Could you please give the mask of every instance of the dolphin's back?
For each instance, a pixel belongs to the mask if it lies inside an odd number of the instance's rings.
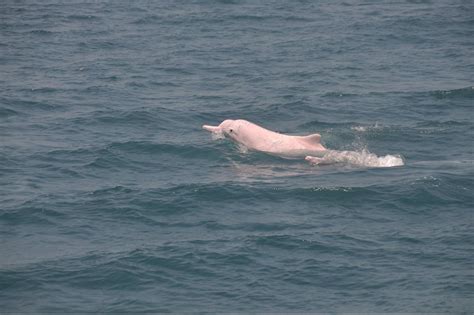
[[[321,136],[319,134],[315,134],[304,136],[295,136],[278,133],[267,129],[256,124],[245,120],[238,120],[240,138],[238,141],[246,146],[247,148],[256,150],[279,156],[295,158],[305,156],[309,153],[316,155],[322,151],[327,150],[320,143]]]

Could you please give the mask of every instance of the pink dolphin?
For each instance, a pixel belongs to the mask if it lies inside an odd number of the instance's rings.
[[[314,156],[322,155],[327,150],[320,142],[321,137],[320,134],[313,134],[305,136],[294,136],[286,135],[271,131],[248,121],[239,119],[234,121],[229,119],[224,121],[218,126],[203,125],[203,129],[218,134],[220,133],[251,150],[259,151],[286,158],[303,158],[309,155]]]

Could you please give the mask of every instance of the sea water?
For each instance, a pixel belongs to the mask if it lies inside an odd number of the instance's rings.
[[[240,0],[160,1],[32,1],[3,0],[0,11],[0,312],[278,312],[470,312],[474,309],[473,158],[474,120],[473,1],[249,1]],[[296,135],[321,133],[323,144],[331,150],[375,157],[400,156],[404,165],[382,168],[342,160],[332,164],[313,166],[303,160],[288,160],[240,149],[226,139],[213,139],[201,124],[215,125],[228,118],[249,120],[271,130]]]

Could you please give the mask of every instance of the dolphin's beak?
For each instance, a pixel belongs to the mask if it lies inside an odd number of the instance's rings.
[[[221,130],[222,129],[218,126],[203,125],[202,128],[208,131],[213,132],[220,132]]]

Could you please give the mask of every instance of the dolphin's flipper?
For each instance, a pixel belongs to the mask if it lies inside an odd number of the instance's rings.
[[[313,134],[306,136],[302,136],[301,138],[309,143],[320,143],[321,137],[321,135],[319,134]]]
[[[218,126],[203,125],[202,128],[208,131],[213,132],[220,132],[221,130],[222,129]]]

